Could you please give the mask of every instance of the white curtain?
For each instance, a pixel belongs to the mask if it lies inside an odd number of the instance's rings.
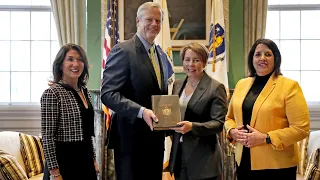
[[[268,0],[244,0],[244,52],[245,58],[244,56],[245,64],[245,74],[248,75],[247,62],[247,57],[250,49],[252,45],[256,40],[260,38],[264,38],[266,29],[266,22],[268,6]]]
[[[73,43],[77,44],[86,49],[86,0],[50,0],[53,13],[57,29],[59,42],[60,46],[61,46],[67,43]]]

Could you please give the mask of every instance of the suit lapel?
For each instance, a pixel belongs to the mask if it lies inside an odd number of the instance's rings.
[[[256,121],[257,115],[260,109],[260,108],[265,101],[267,97],[268,97],[275,87],[277,79],[277,78],[274,77],[274,74],[272,74],[272,75],[258,97],[254,105],[251,119],[250,126],[253,127],[254,127]]]
[[[175,95],[179,95],[180,98],[182,92],[184,88],[186,83],[187,77],[186,77],[182,80],[176,81],[174,85],[174,88],[172,94]]]
[[[151,74],[154,81],[157,82],[157,80],[155,72],[149,56],[144,47],[143,44],[137,36],[136,34],[135,37],[135,43],[137,54],[141,57],[137,59],[141,59],[141,60],[145,66],[149,69],[149,71]],[[159,89],[160,89],[158,85],[158,83],[156,83]]]
[[[184,78],[179,80],[174,83],[174,86],[172,94],[174,95],[178,95],[180,97],[187,81],[187,76]],[[182,135],[181,133],[174,133],[175,139],[173,146],[176,147],[174,151],[176,151],[177,154],[178,145],[180,140],[180,139]]]
[[[210,80],[211,80],[209,76],[208,76],[206,72],[203,72],[203,75],[191,98],[188,104],[188,106],[190,109],[194,109],[193,108],[202,96],[207,89],[210,84]]]
[[[245,87],[241,87],[241,89],[237,89],[236,92],[237,90],[237,95],[234,97],[240,97],[235,100],[240,103],[239,107],[240,107],[238,114],[239,112],[239,118],[240,120],[239,125],[243,125],[243,115],[242,108],[244,100],[248,93],[250,89],[251,88],[255,78],[250,78],[249,81],[249,85],[248,83]],[[238,94],[239,92],[239,96]]]

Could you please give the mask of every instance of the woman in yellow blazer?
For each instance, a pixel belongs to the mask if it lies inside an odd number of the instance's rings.
[[[228,136],[231,141],[235,143],[236,149],[237,174],[238,180],[247,179],[278,179],[295,180],[298,161],[298,155],[297,142],[305,138],[308,134],[310,127],[309,113],[306,101],[299,85],[297,82],[283,76],[280,71],[281,59],[281,54],[276,44],[272,41],[268,39],[259,39],[253,45],[249,53],[248,58],[249,77],[241,80],[237,84],[232,98],[230,102],[225,124]]]

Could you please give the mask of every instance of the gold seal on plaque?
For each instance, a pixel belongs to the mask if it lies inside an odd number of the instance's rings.
[[[171,110],[172,109],[167,106],[165,106],[162,110],[163,115],[169,116],[168,115],[172,114]]]

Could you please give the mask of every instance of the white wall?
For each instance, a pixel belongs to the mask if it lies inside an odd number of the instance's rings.
[[[15,105],[13,106],[0,106],[0,131],[15,131],[33,135],[38,135],[40,134],[41,122],[40,105]]]
[[[314,105],[309,105],[310,119],[310,129],[313,130],[320,130],[320,104],[312,104]]]

